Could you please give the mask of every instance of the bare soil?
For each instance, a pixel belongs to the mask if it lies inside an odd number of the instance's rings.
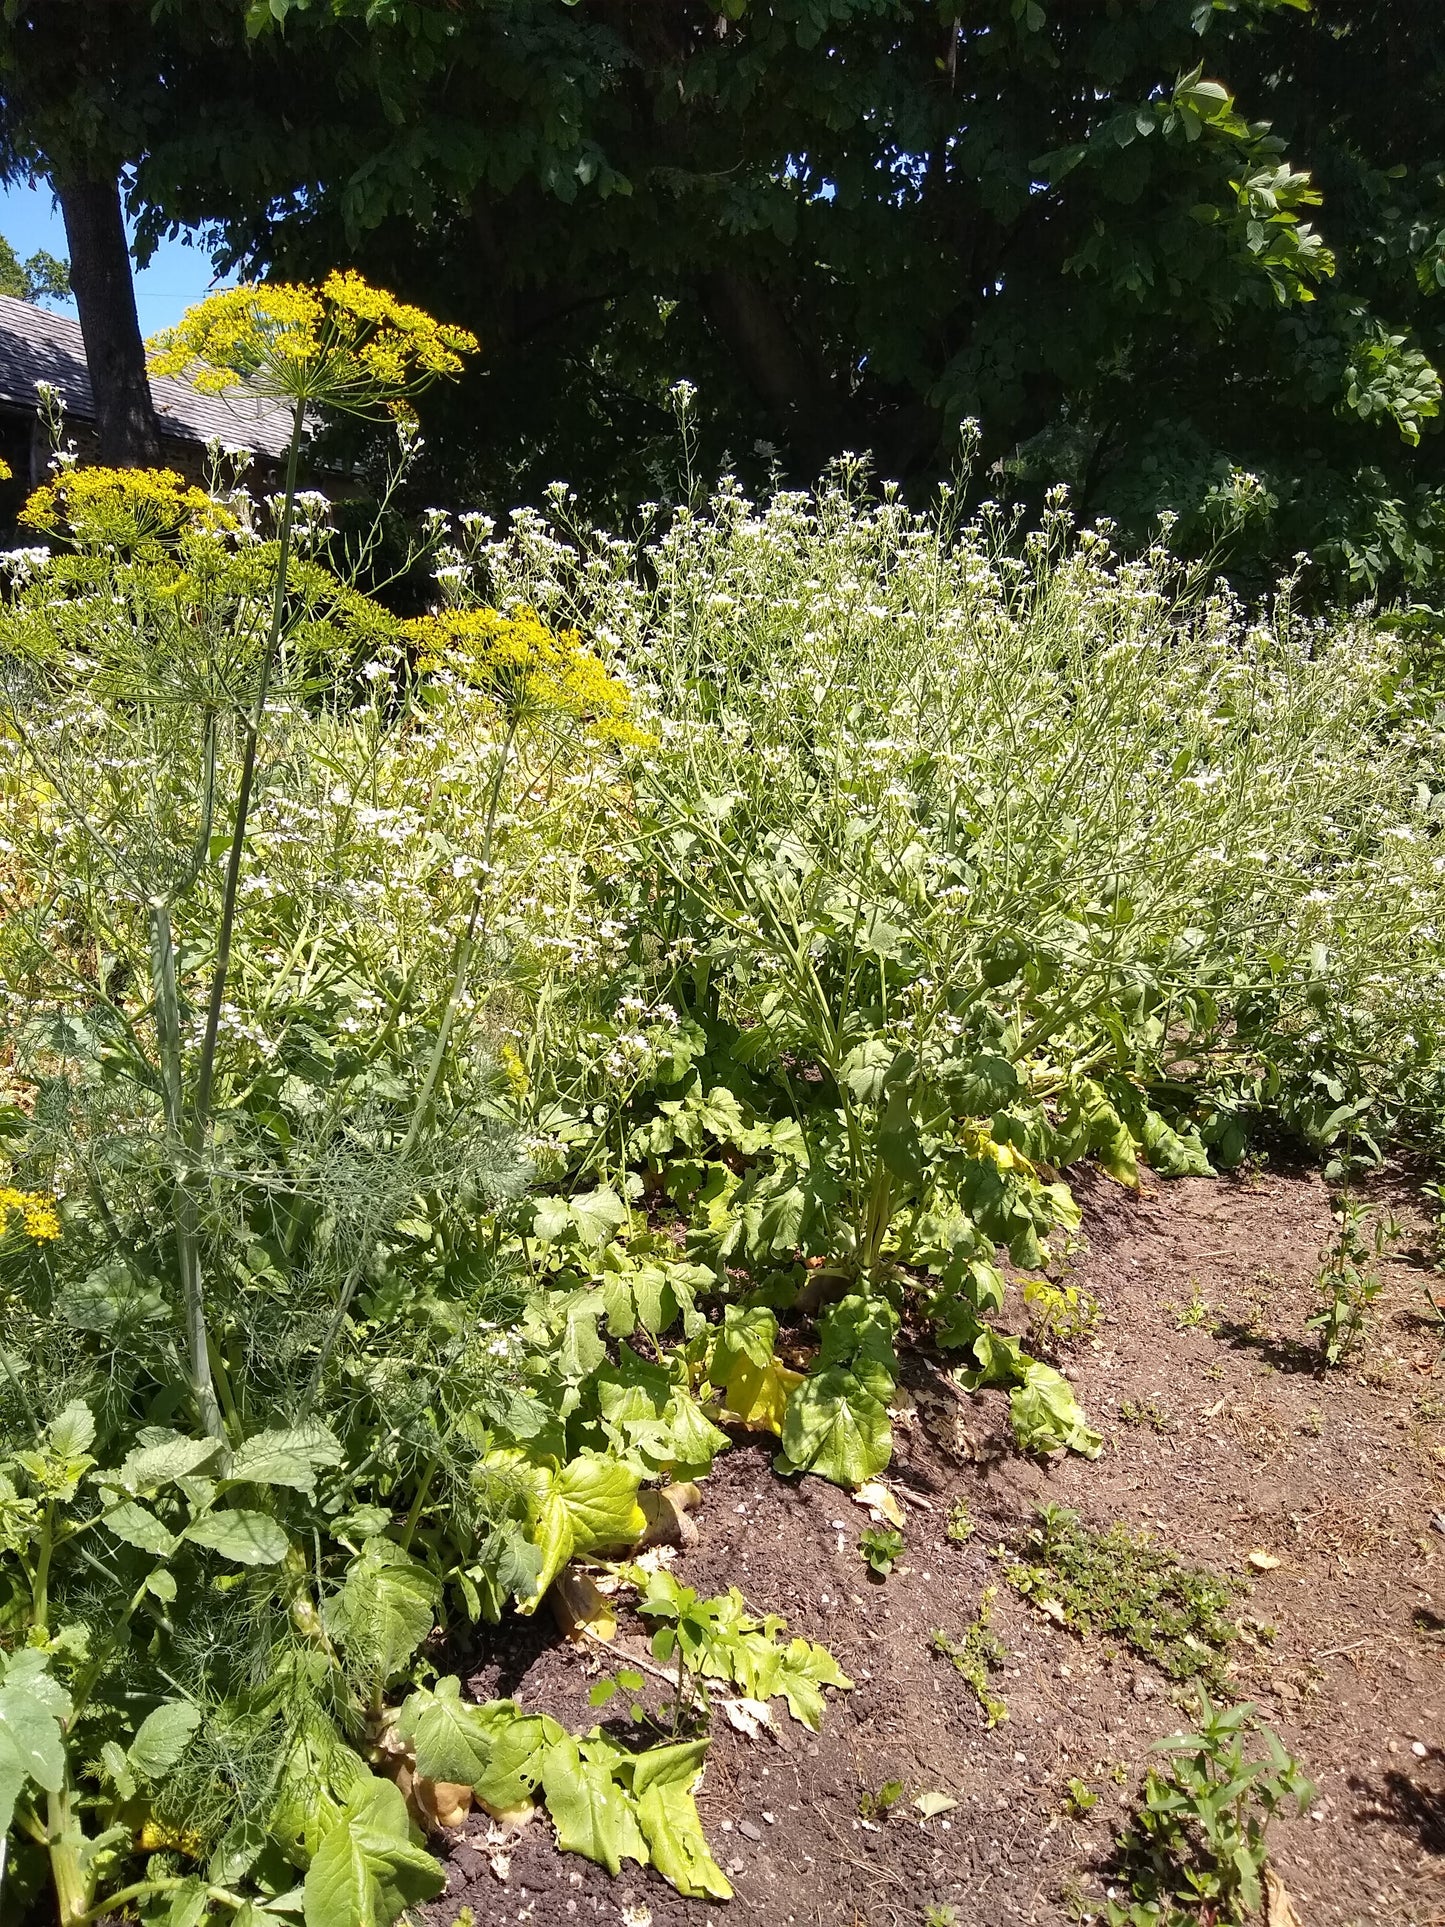
[[[1001,1394],[966,1395],[946,1381],[946,1359],[906,1353],[889,1481],[907,1503],[907,1552],[885,1584],[871,1583],[856,1546],[866,1515],[842,1492],[816,1479],[783,1482],[764,1443],[740,1441],[703,1485],[699,1543],[679,1556],[674,1571],[705,1594],[737,1583],[752,1605],[830,1647],[856,1686],[833,1695],[818,1736],[780,1715],[778,1737],[747,1740],[719,1720],[698,1804],[710,1841],[737,1888],[732,1906],[683,1900],[651,1872],[627,1865],[620,1879],[554,1846],[545,1818],[499,1849],[479,1814],[449,1846],[449,1890],[430,1915],[449,1924],[465,1904],[477,1923],[622,1923],[635,1927],[720,1927],[726,1920],[836,1927],[921,1927],[929,1905],[951,1904],[961,1927],[1077,1921],[1099,1910],[1112,1845],[1155,1740],[1187,1723],[1191,1695],[1133,1656],[1060,1629],[1003,1583],[995,1548],[1019,1541],[1045,1498],[1075,1508],[1089,1524],[1143,1527],[1193,1563],[1249,1579],[1245,1639],[1233,1650],[1232,1693],[1255,1702],[1319,1786],[1312,1812],[1271,1832],[1272,1858],[1305,1927],[1445,1927],[1445,1744],[1441,1664],[1445,1627],[1445,1369],[1424,1298],[1430,1233],[1403,1175],[1377,1189],[1408,1227],[1387,1263],[1366,1349],[1350,1367],[1321,1378],[1307,1326],[1320,1250],[1331,1230],[1328,1193],[1319,1176],[1265,1172],[1239,1178],[1153,1183],[1136,1197],[1099,1178],[1082,1186],[1087,1244],[1071,1274],[1102,1306],[1096,1331],[1062,1360],[1106,1447],[1098,1462],[1027,1460],[1013,1446]],[[582,1731],[598,1721],[586,1694],[602,1670],[595,1648],[567,1643],[550,1624],[510,1623],[470,1680],[477,1697],[511,1694]],[[1010,1718],[991,1732],[966,1682],[930,1648],[935,1627],[960,1637],[994,1585],[993,1627],[1009,1654],[993,1681]],[[894,1779],[908,1792],[887,1818],[865,1821],[859,1801]],[[960,1498],[978,1524],[967,1545],[950,1543],[944,1524]],[[921,1820],[908,1798],[928,1788],[959,1803],[943,1816]],[[1067,1812],[1071,1776],[1100,1796],[1082,1819]]]

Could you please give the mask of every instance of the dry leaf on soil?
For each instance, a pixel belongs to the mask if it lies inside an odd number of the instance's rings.
[[[1273,1869],[1266,1869],[1264,1876],[1266,1904],[1266,1927],[1304,1927],[1283,1883]]]
[[[759,1738],[763,1730],[776,1731],[771,1708],[766,1701],[740,1696],[721,1701],[725,1716],[736,1731],[751,1739]]]
[[[881,1481],[873,1480],[862,1485],[851,1495],[854,1502],[867,1508],[874,1521],[879,1523],[886,1522],[901,1530],[905,1522],[904,1515],[895,1496]]]

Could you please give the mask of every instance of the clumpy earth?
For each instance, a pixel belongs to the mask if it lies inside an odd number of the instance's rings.
[[[732,1904],[683,1900],[652,1872],[625,1863],[621,1878],[555,1848],[545,1816],[503,1845],[479,1813],[448,1844],[448,1893],[428,1914],[446,1924],[468,1906],[476,1923],[619,1923],[627,1926],[922,1927],[930,1907],[952,1907],[960,1927],[1077,1921],[1099,1916],[1112,1846],[1156,1740],[1187,1725],[1192,1695],[1125,1648],[1064,1630],[1005,1583],[997,1548],[1021,1543],[1044,1500],[1073,1507],[1089,1525],[1142,1527],[1189,1562],[1247,1581],[1228,1691],[1255,1703],[1319,1787],[1309,1815],[1276,1822],[1271,1855],[1304,1927],[1440,1927],[1445,1921],[1445,1744],[1441,1666],[1445,1627],[1445,1365],[1427,1299],[1434,1234],[1404,1173],[1376,1186],[1371,1200],[1402,1220],[1362,1354],[1322,1379],[1306,1320],[1319,1303],[1312,1287],[1332,1219],[1320,1177],[1267,1170],[1236,1178],[1148,1184],[1137,1196],[1098,1178],[1081,1186],[1086,1238],[1069,1278],[1099,1301],[1098,1324],[1061,1359],[1106,1446],[1100,1460],[1030,1461],[1014,1449],[1002,1394],[967,1395],[947,1380],[947,1356],[905,1351],[888,1482],[904,1503],[906,1550],[886,1583],[871,1582],[856,1545],[867,1516],[846,1494],[815,1479],[783,1482],[764,1443],[742,1439],[704,1483],[697,1544],[679,1553],[672,1570],[705,1595],[738,1584],[752,1607],[829,1646],[856,1686],[834,1693],[817,1736],[778,1713],[778,1733],[749,1740],[719,1718],[698,1805],[711,1845],[737,1888]],[[510,1694],[582,1731],[599,1721],[587,1693],[606,1668],[595,1646],[565,1642],[550,1624],[513,1622],[476,1664],[470,1684],[478,1698]],[[992,1627],[1007,1655],[988,1683],[1009,1717],[990,1731],[972,1690],[931,1643],[935,1628],[961,1639],[993,1586]],[[924,1820],[910,1802],[922,1790],[949,1795],[953,1809]],[[961,1546],[945,1530],[959,1499],[977,1527]],[[905,1795],[881,1818],[868,1796],[901,1781]],[[1078,1815],[1068,1782],[1082,1780],[1098,1801]],[[618,1638],[644,1630],[624,1611]]]

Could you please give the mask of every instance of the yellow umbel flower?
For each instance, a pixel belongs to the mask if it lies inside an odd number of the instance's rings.
[[[10,465],[2,459],[0,459],[0,482],[12,480],[14,472]]]
[[[12,1218],[18,1218],[23,1236],[38,1244],[58,1240],[62,1232],[54,1198],[44,1193],[22,1191],[9,1186],[0,1186],[0,1238],[6,1234]]]
[[[201,489],[189,485],[172,469],[122,469],[87,466],[64,473],[32,492],[18,520],[46,535],[70,540],[82,548],[110,545],[126,551],[147,542],[171,540],[190,528],[216,532],[237,527],[236,516]]]
[[[504,1039],[499,1050],[499,1058],[503,1074],[510,1092],[517,1099],[524,1098],[531,1084],[525,1064],[514,1043],[509,1039]]]
[[[651,740],[630,720],[631,692],[584,647],[576,630],[552,632],[535,612],[524,607],[509,615],[494,609],[452,611],[415,620],[406,626],[417,648],[417,667],[424,673],[448,672],[469,686],[486,690],[512,716],[558,711],[586,722],[594,733],[617,743],[641,743]]]
[[[220,393],[243,382],[256,393],[299,404],[322,403],[360,414],[399,409],[403,402],[439,377],[459,374],[463,355],[477,350],[477,339],[465,329],[444,324],[348,271],[333,271],[319,287],[302,284],[248,284],[213,294],[186,312],[178,324],[149,343],[149,364],[152,374],[184,376],[203,392]]]

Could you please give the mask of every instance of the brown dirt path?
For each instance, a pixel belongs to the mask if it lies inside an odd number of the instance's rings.
[[[1330,1206],[1320,1178],[1266,1173],[1147,1186],[1137,1198],[1099,1178],[1081,1187],[1088,1244],[1072,1274],[1102,1305],[1097,1331],[1063,1361],[1106,1446],[1100,1461],[1032,1462],[1012,1449],[1003,1397],[957,1394],[924,1356],[906,1358],[889,1479],[908,1501],[907,1553],[886,1585],[870,1584],[855,1545],[865,1517],[846,1495],[812,1478],[785,1485],[759,1442],[740,1443],[704,1483],[700,1541],[674,1569],[703,1593],[738,1584],[754,1607],[831,1646],[856,1688],[835,1696],[817,1737],[781,1716],[777,1740],[747,1741],[720,1723],[699,1804],[711,1844],[738,1888],[733,1906],[684,1901],[652,1874],[628,1867],[620,1879],[554,1848],[545,1819],[534,1823],[495,1864],[481,1817],[450,1850],[448,1895],[430,1914],[446,1924],[467,1904],[477,1925],[711,1927],[922,1927],[929,1904],[953,1906],[959,1927],[1065,1922],[1097,1915],[1108,1852],[1153,1741],[1183,1724],[1186,1694],[1145,1663],[1064,1631],[1000,1584],[992,1624],[1010,1656],[992,1683],[1008,1702],[1009,1721],[989,1732],[966,1684],[929,1647],[935,1626],[960,1636],[1000,1571],[991,1549],[1024,1533],[1040,1499],[1071,1505],[1091,1524],[1145,1527],[1190,1560],[1253,1580],[1242,1609],[1253,1632],[1235,1651],[1234,1696],[1254,1700],[1320,1787],[1312,1814],[1276,1827],[1272,1854],[1305,1927],[1445,1927],[1445,1363],[1422,1311],[1427,1230],[1403,1178],[1379,1189],[1408,1227],[1388,1264],[1367,1350],[1353,1368],[1320,1379],[1304,1327]],[[472,1682],[479,1697],[511,1693],[583,1730],[598,1719],[585,1698],[598,1661],[541,1626],[511,1630]],[[864,1823],[859,1797],[891,1779],[948,1793],[959,1805],[925,1823],[904,1802],[881,1824]],[[979,1528],[964,1547],[944,1536],[949,1506],[963,1498]],[[1066,1782],[1076,1775],[1100,1795],[1083,1820],[1066,1814]],[[1251,1550],[1280,1562],[1254,1572]]]

